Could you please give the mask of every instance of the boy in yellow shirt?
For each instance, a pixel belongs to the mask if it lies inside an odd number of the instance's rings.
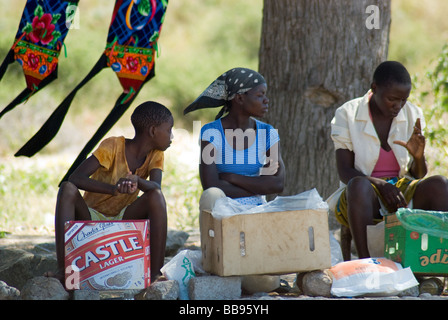
[[[81,220],[123,220],[150,219],[151,259],[151,278],[154,282],[160,275],[160,269],[163,265],[164,260],[167,228],[167,216],[165,199],[161,191],[161,186],[164,156],[164,151],[170,146],[172,138],[173,117],[170,111],[161,104],[154,102],[145,102],[138,106],[130,117],[135,130],[135,135],[133,139],[128,139],[122,136],[108,138],[102,141],[99,146],[73,173],[66,182],[61,183],[57,199],[55,224],[56,246],[59,271],[55,276],[63,280],[64,260],[64,225],[66,221]],[[80,190],[86,191],[82,197]],[[139,191],[143,192],[138,198]]]

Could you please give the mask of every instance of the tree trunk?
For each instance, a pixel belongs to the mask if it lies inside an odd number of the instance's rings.
[[[269,111],[265,120],[279,130],[282,154],[286,168],[286,183],[283,195],[292,195],[315,187],[324,199],[338,187],[339,181],[336,166],[333,143],[330,137],[330,123],[337,107],[349,100],[364,95],[369,89],[374,70],[378,64],[387,58],[390,23],[391,21],[390,0],[264,0],[259,70],[265,77],[268,83]]]

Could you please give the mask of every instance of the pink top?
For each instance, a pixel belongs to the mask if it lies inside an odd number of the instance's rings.
[[[373,177],[380,178],[387,177],[391,178],[394,177],[398,177],[400,171],[400,167],[392,150],[388,151],[384,150],[381,146],[379,157],[371,175]],[[369,101],[372,96],[372,93],[369,94]],[[371,114],[369,109],[370,118],[372,118]]]
[[[388,177],[397,177],[400,171],[400,167],[392,150],[387,151],[380,147],[380,155],[371,175],[373,177],[379,178]]]

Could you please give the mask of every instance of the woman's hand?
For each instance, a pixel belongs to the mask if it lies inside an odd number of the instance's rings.
[[[424,155],[425,143],[425,138],[422,134],[420,119],[421,118],[418,118],[414,126],[414,131],[409,140],[408,140],[406,144],[404,141],[398,140],[394,141],[394,143],[402,146],[406,148],[412,157],[417,160],[423,159]]]
[[[381,179],[376,179],[374,185],[378,190],[382,197],[383,201],[389,212],[395,212],[399,208],[403,207],[407,207],[407,204],[403,194],[397,187]]]
[[[394,141],[394,143],[402,146],[406,148],[414,160],[410,167],[409,172],[414,178],[421,179],[426,175],[428,171],[426,162],[424,154],[425,144],[425,138],[422,134],[420,120],[418,117],[415,124],[413,133],[407,143],[405,143],[402,141]]]

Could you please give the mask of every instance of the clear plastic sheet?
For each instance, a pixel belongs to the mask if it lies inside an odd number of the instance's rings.
[[[247,214],[267,212],[288,211],[295,210],[318,209],[328,209],[328,204],[324,201],[315,188],[312,189],[293,196],[278,196],[273,200],[261,205],[256,206],[244,205],[235,200],[228,197],[218,199],[213,207],[212,214],[215,218],[223,218],[238,214]]]
[[[406,229],[413,230],[433,236],[440,237],[448,239],[448,212],[436,211],[429,211],[418,209],[399,208],[396,213],[396,215],[399,220]]]

